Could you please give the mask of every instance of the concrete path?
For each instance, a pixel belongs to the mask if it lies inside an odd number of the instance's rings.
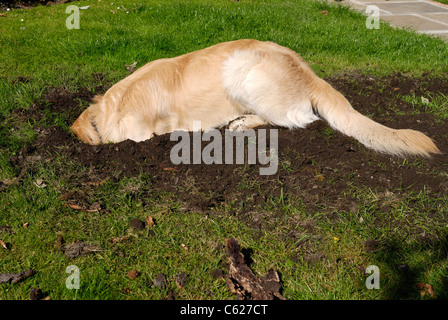
[[[366,9],[368,5],[376,5],[380,10],[379,17],[383,20],[388,21],[391,25],[399,27],[409,27],[419,32],[438,36],[448,42],[448,5],[446,5],[428,0],[345,0],[344,2],[357,9],[366,13]]]

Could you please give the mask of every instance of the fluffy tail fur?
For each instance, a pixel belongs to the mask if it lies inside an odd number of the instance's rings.
[[[429,157],[431,153],[437,154],[441,152],[429,137],[418,131],[407,129],[392,129],[378,123],[354,110],[345,97],[323,80],[317,79],[316,88],[312,98],[313,107],[315,112],[322,117],[329,123],[331,127],[357,140],[367,147],[381,153],[394,155],[402,157],[409,156],[418,156]]]

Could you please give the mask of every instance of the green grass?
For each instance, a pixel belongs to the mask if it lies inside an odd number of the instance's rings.
[[[346,196],[358,204],[357,212],[338,212],[338,220],[331,219],[327,208],[311,213],[306,211],[300,199],[273,198],[258,212],[265,227],[261,233],[230,214],[224,205],[212,218],[198,212],[185,214],[175,195],[161,193],[145,199],[151,188],[148,176],[110,181],[88,190],[75,182],[77,177],[89,174],[90,170],[60,156],[50,163],[36,163],[19,184],[14,183],[0,193],[0,225],[12,226],[14,233],[0,232],[0,239],[12,246],[9,250],[0,249],[0,273],[20,272],[34,267],[38,274],[17,285],[0,284],[0,299],[28,299],[30,287],[39,287],[53,299],[162,299],[173,289],[178,299],[234,299],[223,278],[215,279],[211,273],[216,267],[225,270],[226,257],[221,247],[227,237],[236,237],[243,248],[251,248],[254,273],[264,275],[271,267],[281,272],[285,297],[292,299],[361,299],[420,298],[418,292],[404,286],[403,276],[395,265],[410,265],[415,280],[431,283],[440,298],[446,298],[446,244],[443,236],[446,232],[447,198],[431,199],[425,194],[410,194],[391,199],[391,212],[384,213],[381,206],[387,199],[367,190],[355,190]],[[321,76],[354,71],[375,75],[403,72],[417,75],[430,69],[435,76],[448,72],[448,45],[439,39],[402,30],[396,30],[383,23],[378,31],[365,28],[365,17],[344,7],[317,1],[156,1],[75,1],[71,4],[91,7],[80,11],[80,30],[68,30],[65,26],[67,4],[23,10],[13,10],[0,20],[0,180],[13,179],[21,173],[7,160],[36,137],[37,123],[20,121],[14,111],[20,108],[30,110],[48,87],[61,87],[75,92],[83,86],[94,90],[97,83],[93,74],[102,73],[106,83],[111,84],[128,75],[125,66],[137,61],[139,67],[154,59],[171,57],[224,41],[245,38],[274,41],[298,51]],[[67,207],[61,196],[70,191],[84,192],[88,203],[99,202],[111,211],[107,214],[75,211]],[[97,245],[102,251],[69,261],[57,248],[58,235],[62,235],[67,243],[82,241]],[[365,275],[361,270],[372,263],[381,269],[381,290],[366,290]],[[65,271],[70,264],[80,268],[81,286],[80,290],[68,290],[64,284],[68,276]],[[132,218],[146,219],[150,215],[158,222],[153,228],[137,232],[128,225]],[[64,115],[46,115],[39,125],[69,127]],[[446,97],[436,96],[427,107],[441,117],[446,113]],[[384,250],[369,253],[361,249],[366,239],[379,239]],[[169,287],[161,290],[151,284],[159,272],[166,275]],[[173,281],[181,271],[191,275],[184,289],[178,289]],[[416,227],[429,239],[423,244],[416,235]],[[141,274],[133,281],[126,276],[131,269]],[[39,189],[34,183],[40,177],[48,186]],[[257,188],[257,181],[248,182],[242,188]],[[112,243],[110,239],[128,236],[128,240]],[[312,255],[324,258],[311,261]],[[311,224],[312,228],[304,228],[304,222]],[[328,15],[321,14],[321,10],[328,10]],[[294,240],[286,234],[295,234]]]
[[[416,96],[415,94],[402,96],[403,101],[408,103],[415,109],[421,112],[433,114],[439,118],[444,119],[448,119],[448,96],[441,93],[431,93],[426,95],[428,97],[422,96]]]
[[[435,2],[444,3],[442,4],[447,4],[448,6],[448,0],[435,0]]]

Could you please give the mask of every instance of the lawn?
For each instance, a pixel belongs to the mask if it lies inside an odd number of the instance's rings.
[[[257,168],[247,164],[220,167],[212,165],[174,167],[163,161],[169,137],[159,137],[154,141],[94,147],[83,145],[69,131],[69,127],[95,94],[103,93],[114,83],[130,74],[129,67],[136,62],[137,68],[155,59],[175,56],[225,41],[247,38],[273,41],[297,51],[323,77],[347,96],[357,108],[389,125],[421,126],[422,130],[431,130],[442,151],[447,151],[448,87],[448,45],[440,39],[393,28],[382,22],[379,29],[366,29],[364,16],[341,5],[317,1],[234,1],[220,0],[174,1],[92,0],[8,11],[0,20],[0,238],[0,275],[35,269],[35,274],[18,283],[0,283],[0,299],[29,299],[31,288],[40,288],[49,299],[208,299],[213,300],[236,299],[226,281],[229,265],[224,241],[232,237],[239,242],[254,274],[261,277],[274,268],[281,276],[281,295],[287,299],[424,299],[447,298],[448,200],[446,155],[431,159],[399,159],[375,154],[349,139],[332,131],[322,121],[303,132],[278,131],[286,143],[281,152],[278,174],[268,178],[259,177]],[[368,289],[366,267],[376,265],[380,273],[380,289]],[[67,29],[68,5],[80,6],[79,29]],[[71,275],[72,265],[79,271],[79,289],[67,285]]]

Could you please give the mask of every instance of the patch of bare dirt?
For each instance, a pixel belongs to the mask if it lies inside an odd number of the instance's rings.
[[[39,138],[11,160],[18,168],[25,165],[27,158],[39,156],[46,159],[62,154],[90,168],[99,179],[114,177],[132,177],[144,173],[150,177],[152,190],[172,191],[190,209],[207,211],[223,202],[245,203],[243,210],[250,212],[256,205],[262,205],[270,196],[283,197],[287,201],[290,196],[300,197],[309,211],[321,207],[333,207],[339,210],[353,210],[354,202],[345,195],[354,187],[367,187],[380,192],[390,191],[404,193],[426,190],[432,195],[446,194],[448,187],[447,171],[448,165],[448,121],[435,119],[432,115],[422,112],[414,115],[415,110],[400,97],[406,95],[423,96],[429,98],[428,92],[448,95],[448,79],[432,78],[428,72],[417,79],[398,74],[379,79],[353,74],[325,79],[346,96],[355,109],[381,123],[394,128],[409,128],[421,131],[433,138],[443,154],[420,160],[392,158],[366,149],[356,141],[330,129],[324,121],[316,121],[306,129],[292,130],[278,128],[278,146],[279,166],[276,174],[265,176],[259,175],[260,164],[225,164],[219,165],[173,164],[170,159],[170,151],[177,141],[170,141],[170,134],[158,136],[143,142],[124,141],[120,143],[95,146],[83,144],[72,134],[56,126],[42,128]],[[81,112],[80,101],[89,101],[93,96],[88,90],[82,89],[76,94],[52,87],[47,93],[44,100],[37,102],[31,111],[17,110],[18,116],[41,119],[43,111],[63,114],[68,123],[72,123]],[[99,88],[99,92],[104,92],[107,88]],[[275,128],[266,125],[264,129]]]

